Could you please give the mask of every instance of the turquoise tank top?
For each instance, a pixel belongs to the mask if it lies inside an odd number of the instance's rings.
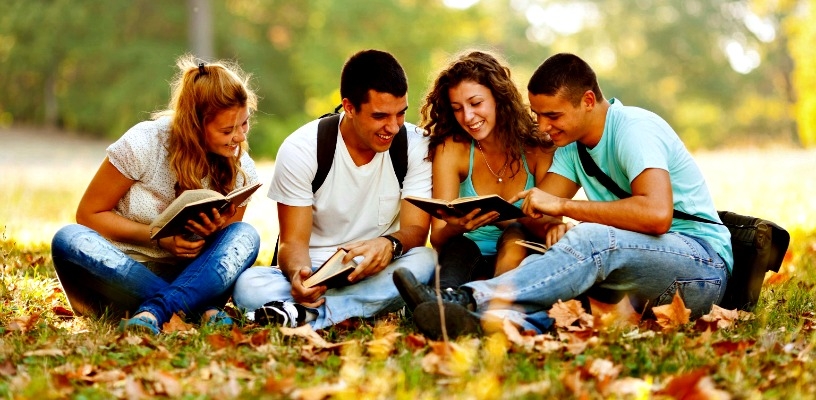
[[[494,225],[487,225],[466,233],[465,232],[464,236],[475,242],[484,256],[492,256],[497,254],[497,242],[503,231]],[[460,183],[459,193],[459,197],[478,196],[475,190],[472,179],[472,173],[474,157],[475,142],[471,141],[470,156],[468,175],[465,180]],[[524,169],[527,175],[527,179],[525,184],[524,191],[535,186],[535,177],[529,170],[524,154],[522,154],[522,160]],[[518,200],[514,205],[521,207],[523,200]]]

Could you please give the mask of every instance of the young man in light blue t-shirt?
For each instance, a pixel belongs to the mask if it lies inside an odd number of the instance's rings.
[[[594,72],[586,62],[573,54],[557,54],[546,60],[535,72],[528,85],[530,103],[542,133],[548,134],[558,147],[551,168],[539,187],[519,193],[516,199],[524,198],[523,209],[530,217],[550,216],[571,218],[583,222],[566,232],[546,253],[527,257],[518,268],[493,279],[473,282],[443,294],[448,334],[453,336],[481,332],[481,325],[495,318],[508,318],[522,328],[542,331],[552,324],[545,311],[559,300],[565,301],[584,294],[602,301],[614,303],[627,295],[637,311],[648,313],[651,307],[670,303],[675,293],[679,293],[695,318],[701,316],[722,299],[733,262],[729,232],[724,226],[672,218],[674,209],[709,220],[720,221],[702,174],[678,136],[662,118],[644,109],[626,106],[616,99],[605,100]],[[408,274],[397,274],[407,278],[395,282],[413,301],[415,323],[426,335],[441,335],[440,311],[432,288],[415,283]],[[583,170],[577,149],[578,143],[586,147],[593,160],[618,186],[632,196],[621,200]],[[580,188],[584,189],[588,200],[571,200]]]

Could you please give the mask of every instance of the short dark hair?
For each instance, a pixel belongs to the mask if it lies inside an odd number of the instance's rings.
[[[404,70],[394,56],[387,52],[376,50],[363,50],[350,57],[345,63],[341,74],[340,93],[342,98],[347,98],[356,109],[360,108],[362,104],[369,101],[368,92],[372,89],[377,92],[390,94],[396,97],[404,97],[407,92],[407,80]]]
[[[559,53],[548,58],[537,68],[530,79],[527,88],[531,94],[553,96],[561,94],[576,106],[580,103],[584,93],[588,90],[592,90],[599,101],[603,99],[603,95],[599,86],[595,72],[586,62],[576,55],[567,53]]]

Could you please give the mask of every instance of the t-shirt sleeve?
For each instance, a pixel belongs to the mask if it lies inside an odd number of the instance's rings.
[[[242,169],[246,175],[246,179],[244,179],[244,175],[239,173],[236,182],[236,188],[251,185],[258,182],[259,178],[254,160],[251,157],[247,152],[244,151],[240,159]],[[247,206],[253,196],[250,196],[250,197],[238,206],[242,207]]]
[[[428,148],[428,139],[421,134],[421,130],[414,126],[406,124],[408,136],[408,166],[406,175],[403,182],[402,199],[406,196],[428,197],[432,197],[432,164],[427,160]]]
[[[564,147],[560,147],[556,149],[551,166],[548,171],[564,177],[575,183],[580,185],[576,169],[577,163],[576,164],[577,156],[576,146],[574,143]]]
[[[625,134],[616,135],[616,142],[614,147],[619,166],[628,179],[630,183],[646,169],[655,168],[668,171],[668,148],[662,139],[661,127],[652,121],[648,120],[639,120],[631,122],[626,128]]]
[[[127,178],[136,181],[142,181],[155,167],[155,160],[160,159],[159,152],[164,150],[159,141],[159,136],[156,127],[156,123],[152,121],[145,121],[134,126],[125,133],[122,137],[107,148],[107,155],[110,162]]]
[[[279,203],[291,206],[312,206],[314,202],[314,196],[312,192],[311,183],[317,171],[316,148],[316,136],[313,136],[315,143],[310,146],[307,142],[308,138],[295,132],[286,139],[279,149],[275,162],[275,166],[268,194],[269,198]]]

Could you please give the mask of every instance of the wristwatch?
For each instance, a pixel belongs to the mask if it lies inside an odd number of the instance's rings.
[[[392,250],[392,261],[397,258],[403,255],[403,246],[400,240],[390,235],[385,235],[381,237],[383,237],[391,241],[393,247]]]

